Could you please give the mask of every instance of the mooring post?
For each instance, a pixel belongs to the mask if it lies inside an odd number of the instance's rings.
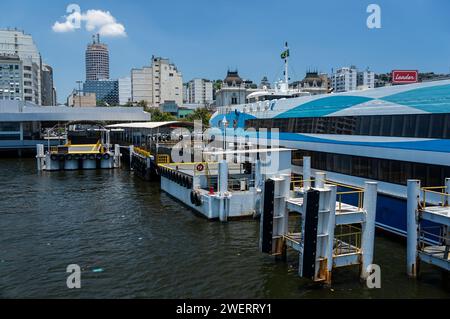
[[[37,167],[38,171],[43,170],[44,164],[44,145],[42,144],[37,144],[36,147],[36,151]]]
[[[377,202],[377,182],[365,182],[364,198],[364,202],[363,206],[365,213],[365,220],[362,224],[362,236],[361,240],[362,260],[362,264],[360,277],[363,279],[367,279],[370,274],[369,267],[373,262],[375,231],[376,210]]]
[[[329,216],[327,228],[328,240],[326,254],[327,265],[326,282],[327,284],[331,284],[332,273],[333,265],[333,256],[334,236],[336,224],[336,214],[335,216],[336,210],[336,199],[337,187],[334,185],[330,185],[329,190],[330,191],[329,198]]]
[[[415,278],[417,275],[418,258],[417,254],[418,240],[418,209],[420,197],[420,180],[408,180],[407,183],[407,274],[411,277]]]
[[[116,167],[118,168],[121,167],[121,157],[120,146],[119,144],[115,144],[114,147],[115,166]]]
[[[311,157],[307,156],[303,157],[303,186],[305,191],[309,189],[311,186]]]
[[[450,202],[450,178],[445,178],[445,192],[446,194],[445,199],[443,204],[446,206],[448,206]]]
[[[326,173],[324,172],[316,172],[315,177],[315,188],[324,188],[325,186]]]
[[[225,222],[227,221],[226,200],[226,194],[228,191],[228,164],[226,160],[222,159],[219,164],[219,196],[220,200],[219,217],[220,221]]]
[[[134,151],[134,145],[129,145],[129,160],[130,170],[133,170],[132,164],[132,160]]]

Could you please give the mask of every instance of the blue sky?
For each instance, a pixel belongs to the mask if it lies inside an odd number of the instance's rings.
[[[125,27],[126,37],[104,37],[103,41],[109,44],[111,77],[115,78],[129,75],[130,68],[148,65],[152,55],[169,57],[182,72],[184,81],[197,77],[215,79],[224,77],[228,68],[237,68],[241,76],[258,82],[265,74],[271,82],[282,76],[282,61],[279,56],[285,41],[289,42],[291,55],[290,66],[290,76],[292,80],[301,79],[308,68],[329,73],[332,68],[353,64],[361,68],[369,67],[376,72],[387,72],[393,69],[417,69],[421,71],[450,72],[450,0],[433,0],[385,1],[375,0],[271,1],[230,0],[224,1],[202,0],[127,1],[109,0],[70,1],[40,0],[16,0],[3,3],[0,27],[17,27],[32,34],[45,62],[53,66],[59,102],[63,102],[78,80],[84,80],[84,52],[93,32],[89,32],[82,28],[72,32],[58,33],[51,30],[55,21],[64,22],[67,4],[78,3],[83,12],[90,9],[109,11],[116,20]],[[366,25],[366,8],[371,2],[381,6],[381,29],[368,29]]]

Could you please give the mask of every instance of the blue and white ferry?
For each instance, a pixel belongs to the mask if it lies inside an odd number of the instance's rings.
[[[365,180],[377,181],[379,191],[377,213],[377,227],[399,235],[406,235],[406,184],[408,179],[420,179],[423,186],[443,185],[445,177],[450,177],[450,80],[439,81],[400,85],[350,92],[268,100],[245,104],[220,107],[212,117],[209,124],[214,127],[222,127],[222,122],[225,117],[230,127],[279,129],[279,142],[281,146],[297,149],[293,155],[293,170],[299,172],[303,156],[311,156],[311,166],[313,170],[326,171],[328,179],[339,183],[362,187]]]

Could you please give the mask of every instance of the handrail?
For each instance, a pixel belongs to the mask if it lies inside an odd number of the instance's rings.
[[[450,194],[445,192],[448,188],[445,186],[431,186],[427,187],[422,187],[421,189],[423,196],[423,202],[422,209],[426,209],[426,194],[429,193],[436,194],[441,196],[441,204],[436,206],[440,206],[444,207],[448,206],[448,196],[450,196]],[[435,191],[437,190],[444,190],[443,192]]]
[[[150,152],[139,147],[134,147],[134,152],[145,157],[150,157],[151,155],[151,153]]]
[[[362,233],[361,229],[351,225],[341,225],[338,229],[341,233],[335,234],[334,239],[338,241],[336,246],[333,250],[335,256],[351,253],[358,253],[361,248],[361,237]]]

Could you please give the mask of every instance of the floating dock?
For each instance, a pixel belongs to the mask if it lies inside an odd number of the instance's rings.
[[[220,150],[203,153],[208,157],[216,160],[209,162],[160,164],[158,169],[161,177],[161,189],[202,215],[209,219],[218,219],[225,222],[230,218],[236,218],[257,216],[261,214],[262,206],[262,194],[264,182],[267,178],[280,174],[290,175],[291,149],[259,149],[257,150],[225,151]],[[231,163],[224,159],[217,161],[219,157],[235,155],[250,156],[257,154],[259,158],[254,163],[248,162]],[[267,157],[277,158],[277,170],[272,170],[266,162]]]
[[[52,146],[48,143],[46,151],[43,143],[36,146],[37,153],[36,157],[38,170],[49,171],[89,169],[94,169],[98,168],[105,169],[111,169],[120,167],[121,163],[120,158],[121,156],[119,144],[111,145],[109,131],[100,125],[96,124],[89,123],[83,122],[81,123],[71,123],[68,127],[73,126],[74,130],[68,130],[68,128],[63,128],[67,131],[65,144],[62,145]],[[60,127],[55,127],[55,131],[61,129]],[[86,129],[86,125],[90,127]]]

